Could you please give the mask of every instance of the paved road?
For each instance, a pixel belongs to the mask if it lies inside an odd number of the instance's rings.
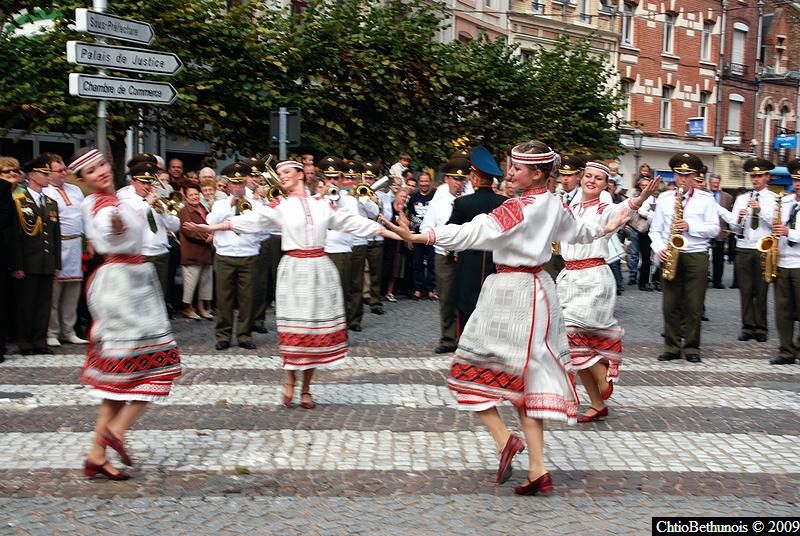
[[[257,337],[258,351],[213,351],[213,322],[174,321],[187,369],[168,404],[151,407],[128,438],[137,463],[132,480],[126,482],[86,481],[79,473],[96,410],[95,403],[77,383],[83,348],[65,345],[56,356],[11,357],[0,369],[0,534],[240,534],[507,534],[518,532],[549,534],[645,534],[654,515],[797,515],[800,510],[800,417],[800,365],[776,368],[765,362],[774,352],[774,332],[769,343],[738,343],[738,296],[735,290],[710,290],[706,304],[710,322],[704,324],[704,362],[696,366],[685,362],[659,363],[660,293],[626,290],[617,307],[627,335],[622,380],[611,401],[611,417],[607,422],[576,426],[554,425],[547,430],[547,457],[558,493],[548,498],[517,498],[511,490],[524,476],[525,455],[516,460],[513,480],[502,486],[494,486],[492,443],[473,414],[456,410],[443,382],[449,358],[435,354],[437,304],[405,300],[387,305],[384,317],[365,313],[364,332],[352,335],[352,357],[345,367],[318,373],[317,410],[287,409],[278,404],[281,376],[274,331]]]

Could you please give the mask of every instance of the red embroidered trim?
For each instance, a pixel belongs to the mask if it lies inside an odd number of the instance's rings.
[[[602,214],[604,211],[609,205],[606,203],[601,203],[600,205],[599,203],[597,210],[597,214]]]
[[[115,193],[96,193],[94,206],[92,211],[93,215],[97,215],[100,210],[107,207],[115,207],[119,205],[118,199]]]
[[[436,235],[434,230],[430,228],[427,232],[426,245],[434,245],[436,241]]]
[[[145,259],[144,255],[138,254],[112,254],[104,257],[104,263],[109,264],[115,263],[120,264],[140,264],[144,263]]]
[[[586,208],[596,205],[600,203],[600,201],[599,197],[592,200],[584,202],[581,202],[580,205],[581,207]]]
[[[318,349],[323,350],[330,348],[332,352],[339,352],[338,346],[347,343],[347,331],[343,329],[331,333],[319,334],[295,333],[279,332],[278,336],[278,340],[282,355],[293,354],[303,354],[297,350],[288,350],[283,347]],[[324,355],[324,352],[319,352],[315,351],[313,355]]]
[[[506,265],[500,264],[496,264],[496,271],[499,273],[515,273],[513,272],[528,273],[535,274],[543,270],[541,266],[530,267],[526,266],[514,267]]]
[[[522,192],[522,196],[528,196],[539,195],[544,193],[548,191],[545,187],[536,187],[534,188],[530,188]]]
[[[589,258],[579,260],[565,261],[565,268],[568,270],[581,270],[594,267],[606,265],[605,259],[601,258]]]
[[[570,349],[571,355],[580,357],[588,353],[592,355],[599,353],[622,354],[622,340],[619,338],[613,338],[585,332],[569,332],[567,336]]]
[[[87,359],[82,372],[81,379],[84,383],[92,385],[108,385],[112,383],[119,388],[126,386],[130,387],[155,380],[172,380],[181,376],[180,355],[178,348],[173,347],[163,351],[157,351],[120,358],[106,358],[96,352],[91,344],[87,354]],[[134,374],[139,378],[135,381],[128,383],[120,382],[109,382],[107,377],[117,375],[123,378]]]
[[[466,382],[488,387],[501,389],[523,393],[524,387],[524,381],[522,377],[504,371],[487,368],[461,363],[453,363],[450,372],[449,377],[453,380],[460,382]]]
[[[294,258],[313,258],[322,257],[325,255],[324,248],[313,248],[311,249],[303,249],[287,250],[284,254]]]
[[[528,197],[524,198],[513,198],[506,201],[501,205],[492,211],[489,215],[497,224],[502,232],[506,232],[523,221],[524,217],[524,208],[534,202],[533,198]]]

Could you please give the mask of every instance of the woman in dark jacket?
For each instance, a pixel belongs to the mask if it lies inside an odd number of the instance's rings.
[[[212,296],[213,233],[187,230],[183,228],[180,235],[181,247],[181,261],[183,277],[183,291],[184,317],[198,321],[202,318],[213,319],[208,309]],[[179,214],[182,227],[184,223],[189,222],[205,224],[208,212],[204,206],[200,203],[201,195],[199,188],[194,185],[190,185],[185,188],[185,205]],[[192,305],[195,291],[198,287],[198,309],[196,313]]]

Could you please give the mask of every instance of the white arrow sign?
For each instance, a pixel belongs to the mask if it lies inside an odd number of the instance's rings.
[[[182,67],[182,61],[173,53],[153,51],[142,49],[72,41],[68,41],[66,46],[67,54],[67,59],[69,63],[99,68],[105,68],[142,73],[173,75]]]
[[[140,21],[126,19],[105,13],[101,13],[82,8],[76,8],[75,12],[76,30],[96,35],[143,44],[150,44],[155,36],[152,26],[148,23]]]
[[[87,98],[157,104],[171,104],[177,97],[177,92],[171,84],[163,82],[148,81],[74,73],[69,74],[69,91],[71,95]]]

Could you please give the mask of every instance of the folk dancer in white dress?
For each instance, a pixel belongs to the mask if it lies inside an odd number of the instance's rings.
[[[573,369],[577,370],[590,398],[591,406],[584,415],[578,416],[578,422],[582,423],[607,419],[608,409],[604,402],[612,395],[614,383],[618,380],[622,354],[623,331],[614,315],[617,294],[615,278],[605,260],[608,253],[610,234],[586,244],[561,243],[560,250],[565,262],[565,268],[560,274],[557,280],[558,295],[565,321]],[[652,181],[637,198],[615,205],[601,201],[601,192],[606,192],[609,170],[604,163],[591,161],[586,163],[581,182],[581,201],[572,207],[572,212],[579,220],[603,226],[611,219],[621,213],[629,214],[640,207],[656,188],[658,181]]]
[[[290,160],[281,162],[276,167],[282,188],[289,196],[275,198],[269,206],[256,206],[252,212],[231,218],[220,224],[208,225],[186,223],[185,228],[206,231],[228,230],[238,233],[257,233],[269,228],[277,228],[281,231],[284,254],[278,269],[275,310],[280,352],[288,375],[283,390],[283,404],[291,407],[296,383],[295,371],[303,371],[301,398],[301,408],[312,409],[316,405],[310,393],[311,380],[315,369],[340,364],[347,354],[348,345],[343,295],[338,273],[332,262],[323,251],[328,228],[365,237],[380,233],[396,238],[395,234],[386,230],[378,223],[349,212],[336,210],[326,198],[309,194],[306,189],[302,163]]]
[[[43,193],[57,203],[61,235],[61,270],[54,280],[47,338],[47,346],[56,347],[61,346],[60,339],[73,344],[85,344],[89,342],[77,336],[75,327],[83,277],[82,261],[84,230],[81,206],[84,196],[80,188],[66,182],[67,169],[60,156],[54,154],[51,158],[51,172],[48,176],[49,186],[43,189]]]
[[[96,423],[94,440],[84,465],[85,475],[91,477],[101,473],[111,480],[126,480],[129,475],[114,468],[106,457],[106,447],[116,450],[125,464],[133,465],[125,447],[125,434],[150,401],[163,400],[170,394],[173,381],[181,375],[180,353],[173,336],[159,282],[153,265],[145,262],[142,252],[145,221],[134,206],[118,199],[115,193],[112,167],[97,149],[83,148],[74,155],[69,166],[93,191],[82,204],[86,235],[95,251],[104,256],[104,262],[93,274],[87,285],[87,303],[93,319],[86,361],[81,374],[81,381],[94,387],[92,394],[102,399]],[[145,163],[130,170],[133,177],[151,178],[156,174],[155,165]]]
[[[507,174],[520,195],[505,202],[491,213],[479,215],[466,224],[437,227],[422,235],[385,223],[405,240],[440,245],[448,250],[485,249],[493,251],[497,272],[485,280],[476,308],[466,325],[454,357],[447,382],[461,408],[478,412],[482,422],[493,436],[501,455],[496,481],[501,484],[511,477],[511,459],[525,448],[518,435],[510,433],[497,411],[497,404],[507,399],[516,407],[530,452],[527,480],[514,491],[521,496],[552,492],[552,481],[544,466],[543,419],[576,423],[578,404],[565,327],[554,283],[541,266],[550,259],[553,240],[587,243],[619,227],[625,221],[622,216],[609,222],[605,228],[595,223],[578,221],[545,187],[556,154],[542,142],[534,140],[514,147],[511,152],[512,165]]]

